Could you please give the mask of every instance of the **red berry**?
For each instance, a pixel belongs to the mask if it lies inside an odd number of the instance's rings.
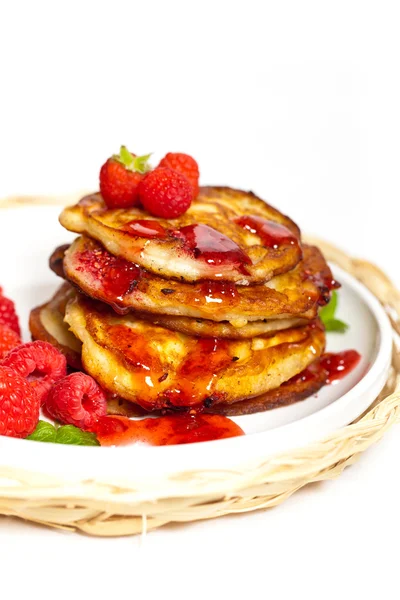
[[[187,178],[193,189],[193,197],[196,198],[199,192],[199,170],[198,163],[189,155],[182,153],[168,153],[160,162],[158,166],[169,168],[182,174]]]
[[[20,328],[18,317],[16,313],[15,306],[14,302],[10,299],[4,296],[0,295],[0,325],[5,325],[12,329],[20,336],[21,333]]]
[[[147,174],[139,185],[139,197],[145,209],[153,215],[166,219],[178,217],[185,213],[189,207],[193,198],[193,191],[191,186],[186,177],[177,172],[167,168],[158,168]]]
[[[89,429],[93,427],[100,417],[106,415],[107,411],[107,406],[106,397],[103,391],[92,377],[80,372],[76,372],[57,382],[51,390],[46,401],[46,410],[51,417],[66,424],[71,424],[83,429]]]
[[[120,154],[109,158],[101,168],[100,173],[100,190],[104,200],[109,208],[127,208],[132,207],[138,204],[138,186],[144,175],[149,169],[147,162],[149,155],[138,157],[131,153],[122,145]]]
[[[13,330],[5,325],[0,325],[0,359],[4,358],[8,354],[10,350],[14,349],[22,343],[20,338],[18,334]]]
[[[1,365],[9,367],[26,379],[35,390],[40,404],[44,403],[49,392],[53,384],[66,375],[66,359],[51,343],[40,341],[33,342],[21,345],[13,350],[2,360]]]
[[[32,433],[36,427],[39,419],[39,409],[40,407],[36,392],[28,383],[25,379],[7,367],[0,366],[0,435],[2,435],[19,438],[24,438]]]

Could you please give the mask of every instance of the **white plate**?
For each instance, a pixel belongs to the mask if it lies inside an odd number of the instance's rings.
[[[335,385],[325,387],[316,395],[296,404],[262,413],[235,418],[246,433],[245,437],[180,446],[158,447],[132,446],[117,448],[76,447],[36,443],[0,437],[0,460],[3,465],[50,473],[68,478],[94,477],[119,479],[140,478],[151,479],[188,470],[225,469],[233,470],[240,465],[264,459],[273,454],[315,441],[349,423],[366,410],[381,390],[386,380],[390,364],[392,339],[391,328],[384,310],[367,289],[339,268],[333,267],[335,277],[343,284],[340,292],[339,317],[351,324],[347,334],[328,334],[328,351],[354,348],[362,354],[362,360],[355,370],[343,380]],[[2,258],[0,282],[9,296],[15,299],[24,329],[25,338],[29,340],[29,333],[26,326],[30,309],[48,299],[60,282],[48,267],[48,258],[56,246],[71,240],[74,236],[62,229],[58,222],[59,208],[44,206],[0,210],[0,254]]]

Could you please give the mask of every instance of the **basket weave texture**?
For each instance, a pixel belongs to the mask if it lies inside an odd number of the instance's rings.
[[[141,533],[168,523],[189,522],[276,506],[308,483],[334,478],[355,461],[363,451],[379,440],[390,426],[400,419],[400,351],[394,342],[391,369],[384,389],[365,414],[352,424],[339,430],[317,443],[269,458],[233,472],[197,471],[175,474],[173,484],[166,485],[171,493],[165,494],[165,481],[160,483],[159,493],[153,489],[152,502],[145,501],[134,480],[122,486],[93,480],[80,482],[70,487],[60,478],[27,471],[14,470],[0,463],[0,514],[20,518],[49,526],[74,530],[100,536],[117,536]],[[379,300],[389,316],[395,339],[400,333],[400,293],[381,270],[367,261],[353,258],[326,242],[309,238],[308,242],[316,243],[324,253],[327,259],[337,264],[364,284]],[[16,197],[0,201],[0,209],[31,204],[63,204],[77,199]]]

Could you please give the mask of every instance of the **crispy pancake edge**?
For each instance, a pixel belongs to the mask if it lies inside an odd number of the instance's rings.
[[[71,287],[68,283],[64,283],[56,292],[52,298],[47,302],[33,309],[30,314],[29,321],[29,327],[31,334],[33,340],[39,340],[48,342],[58,349],[66,357],[68,365],[74,369],[78,370],[82,370],[81,354],[69,346],[61,343],[45,326],[42,319],[43,311],[47,310],[51,313],[53,313],[56,320],[54,324],[55,327],[61,326],[59,319],[63,319],[62,308],[59,306],[67,300]],[[72,336],[73,334],[69,332],[68,324],[62,323],[64,336],[67,332]],[[79,341],[76,337],[76,342],[79,343]]]

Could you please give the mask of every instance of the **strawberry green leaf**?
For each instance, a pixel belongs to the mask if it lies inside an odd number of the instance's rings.
[[[124,166],[127,170],[138,173],[143,174],[152,169],[148,162],[151,154],[144,155],[140,156],[133,156],[125,146],[121,146],[119,155],[114,155],[113,158]]]
[[[45,421],[40,420],[37,425],[33,433],[26,438],[26,439],[44,442],[55,442],[57,433],[56,428],[52,424]]]
[[[151,167],[148,162],[151,156],[151,153],[146,155],[135,157],[133,162],[134,164],[134,170],[139,173],[143,174],[151,170]]]

